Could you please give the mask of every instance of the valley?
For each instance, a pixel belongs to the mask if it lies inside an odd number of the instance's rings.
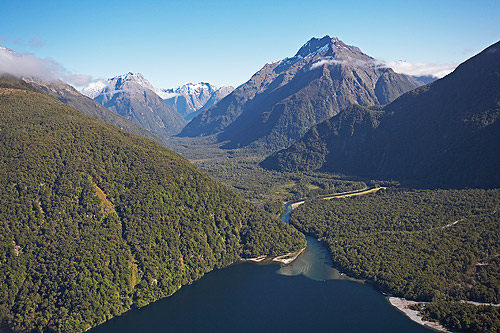
[[[280,60],[254,65],[254,74],[241,85],[212,84],[199,80],[158,88],[141,73],[120,69],[105,80],[70,74],[54,61],[0,47],[0,275],[0,332],[46,332],[203,331],[230,332],[283,331],[424,332],[430,329],[472,332],[500,331],[500,42],[496,42],[439,76],[395,71],[404,61],[388,61],[371,56],[335,37],[311,38]],[[211,56],[201,47],[192,54],[199,61]],[[81,82],[79,90],[68,84],[71,79]],[[202,62],[192,60],[183,72]],[[31,68],[49,66],[40,74]],[[230,43],[219,46],[228,53]]]
[[[292,215],[291,223],[307,235],[309,247],[314,239],[320,239],[329,255],[333,255],[332,267],[337,267],[351,276],[367,279],[383,291],[392,295],[414,300],[414,316],[423,319],[420,323],[439,330],[444,328],[433,321],[440,321],[450,328],[468,331],[489,331],[498,325],[498,308],[489,308],[488,303],[498,303],[497,289],[498,269],[496,257],[500,250],[498,213],[500,206],[498,190],[411,190],[394,181],[380,181],[314,172],[291,172],[277,173],[260,169],[257,155],[242,151],[229,151],[221,150],[211,159],[207,157],[194,162],[218,180],[232,186],[252,202],[261,203],[264,208],[276,215],[284,211],[278,209],[281,203],[288,201],[300,204]],[[300,265],[301,257],[298,262],[282,267],[279,272],[294,271],[293,265]],[[451,323],[450,318],[467,317],[467,322]],[[460,289],[460,284],[475,284],[472,290]],[[401,196],[412,199],[399,208]],[[338,229],[317,230],[339,223]],[[456,286],[457,290],[445,291],[442,286]],[[353,267],[374,265],[363,270]],[[416,288],[425,294],[415,293],[411,288]],[[354,233],[345,228],[351,223]],[[480,301],[471,309],[472,300]],[[441,275],[444,271],[451,276],[445,278]],[[376,226],[371,230],[368,221]],[[439,258],[437,262],[431,262],[433,257]],[[396,275],[405,282],[395,280]],[[449,312],[439,312],[441,307]],[[375,225],[387,222],[387,226]],[[225,152],[233,157],[224,156]],[[358,201],[364,205],[358,207]],[[274,203],[274,209],[268,209]]]

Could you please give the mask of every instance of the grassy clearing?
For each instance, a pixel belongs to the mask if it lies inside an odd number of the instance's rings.
[[[340,194],[329,196],[322,199],[327,200],[335,199],[351,197],[356,196],[367,195],[365,194],[375,193],[382,189],[386,189],[388,187],[377,187],[375,188],[368,189],[366,190],[353,192],[351,193]]]

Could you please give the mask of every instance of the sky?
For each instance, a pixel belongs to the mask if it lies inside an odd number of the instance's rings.
[[[92,1],[37,1],[0,1],[0,44],[23,55],[25,60],[18,71],[24,72],[35,66],[49,66],[49,72],[78,87],[98,79],[109,78],[129,72],[141,73],[156,86],[162,88],[173,88],[189,82],[208,82],[217,86],[231,85],[236,87],[245,82],[266,63],[293,56],[303,44],[313,37],[331,36],[337,37],[347,44],[357,46],[365,53],[392,66],[396,71],[442,76],[464,61],[500,39],[500,0],[455,1],[441,0],[399,1],[323,1],[319,0],[253,1],[184,0],[180,1]],[[0,70],[16,66],[0,57]]]

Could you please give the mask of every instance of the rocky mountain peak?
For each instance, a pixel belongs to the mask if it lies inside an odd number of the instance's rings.
[[[226,141],[225,148],[232,148],[248,146],[264,151],[278,149],[289,145],[302,136],[309,127],[336,114],[343,108],[354,103],[365,105],[387,104],[405,92],[416,88],[420,83],[405,76],[377,67],[373,58],[363,53],[359,48],[345,44],[340,39],[327,36],[320,38],[312,38],[301,47],[295,56],[265,65],[246,82],[212,108],[206,109],[183,129],[181,136],[196,136],[217,134],[217,139],[221,142]]]
[[[189,83],[174,89],[163,89],[159,94],[164,100],[187,120],[191,120],[192,118],[203,110],[208,108],[214,105],[234,90],[234,88],[225,86],[219,88],[205,82],[201,82],[199,83]]]
[[[327,35],[321,38],[312,38],[302,46],[296,54],[295,57],[299,57],[303,58],[308,57],[312,55],[322,53],[328,50],[333,39],[334,40],[339,40],[336,38],[331,38]]]
[[[136,73],[128,72],[128,73],[121,75],[115,77],[110,79],[109,82],[110,84],[115,86],[116,90],[117,89],[127,82],[131,82],[135,83],[144,88],[154,91],[159,90],[151,84],[141,73]]]

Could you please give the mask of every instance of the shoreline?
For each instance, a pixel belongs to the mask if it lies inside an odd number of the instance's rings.
[[[239,259],[239,261],[244,262],[248,262],[259,263],[268,260],[271,262],[275,262],[287,265],[288,264],[294,261],[301,253],[305,251],[306,247],[305,247],[300,250],[295,252],[291,252],[283,255],[276,256],[272,256],[262,255],[257,257],[251,258],[243,258]]]
[[[385,297],[391,305],[399,311],[406,315],[408,318],[417,323],[438,332],[452,332],[443,326],[438,322],[434,322],[423,320],[423,319],[418,310],[413,310],[408,307],[415,304],[426,303],[422,302],[408,300],[404,298],[400,298],[392,296]]]
[[[351,279],[355,281],[371,284],[384,295],[389,304],[397,310],[401,312],[411,320],[418,324],[438,332],[452,332],[444,327],[438,322],[424,321],[419,311],[410,309],[409,306],[423,302],[412,301],[402,298],[389,296],[372,280],[364,278],[356,278],[346,273],[342,272],[341,275],[345,276],[347,279]],[[339,198],[343,198],[348,196],[368,194],[369,193],[376,192],[381,189],[385,189],[387,187],[378,187],[380,188],[365,189],[358,191],[354,191],[341,193],[336,196],[324,197],[321,199],[326,200],[330,200],[336,197]],[[300,201],[292,202],[291,205],[292,210],[306,201],[302,200]],[[319,239],[317,239],[319,242],[324,243]],[[315,239],[317,238],[311,235],[309,235]],[[295,257],[292,261],[297,258]],[[303,249],[299,254],[304,250]]]
[[[306,247],[305,247],[298,251],[292,252],[277,256],[272,256],[262,255],[257,257],[251,258],[242,258],[238,260],[241,262],[248,262],[259,263],[268,260],[271,262],[276,262],[287,265],[288,264],[294,261],[301,253],[305,251]]]
[[[269,258],[265,255],[261,255],[263,256],[260,256],[252,258],[243,258],[239,260],[246,262],[249,261],[249,262],[253,262],[257,263],[262,261],[266,259],[267,258]]]
[[[271,260],[274,262],[278,262],[286,265],[289,264],[295,260],[299,255],[305,251],[306,247],[305,247],[300,250],[295,252],[293,252],[283,255],[275,257]]]

